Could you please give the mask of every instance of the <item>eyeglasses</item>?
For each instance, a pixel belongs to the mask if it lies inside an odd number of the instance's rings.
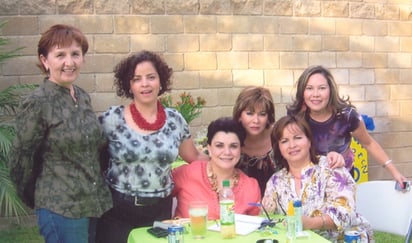
[[[262,203],[261,202],[261,206],[264,213],[266,217],[266,219],[262,221],[259,228],[257,229],[262,230],[263,230],[269,227],[273,228],[272,227],[276,226],[276,224],[281,222],[285,219],[276,219],[276,220],[271,218]]]
[[[276,197],[277,203],[279,206],[284,216],[285,214],[286,216],[286,212],[284,208],[283,208],[281,203],[280,202],[280,198],[277,192],[276,193]]]

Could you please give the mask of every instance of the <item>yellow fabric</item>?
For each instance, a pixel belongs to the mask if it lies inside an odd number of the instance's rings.
[[[353,138],[350,146],[354,153],[354,178],[356,183],[359,183],[368,181],[368,154],[365,148],[357,141]]]

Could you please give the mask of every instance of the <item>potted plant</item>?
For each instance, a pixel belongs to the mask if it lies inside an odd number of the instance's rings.
[[[188,124],[193,120],[200,116],[202,108],[206,103],[206,102],[203,98],[199,97],[196,98],[196,102],[190,93],[189,93],[184,92],[179,95],[180,99],[180,101],[178,101],[173,104],[172,98],[169,94],[161,96],[160,99],[161,102],[164,107],[168,107],[173,108],[180,112]]]
[[[180,112],[188,124],[195,119],[201,115],[202,109],[207,102],[201,97],[197,97],[195,102],[195,100],[190,93],[183,92],[179,96],[180,100],[173,103],[172,98],[169,94],[161,96],[160,100],[163,106],[173,108]],[[203,136],[194,140],[199,150],[204,150],[206,146],[205,143],[205,136]],[[172,167],[174,168],[186,163],[179,156],[178,159],[173,163]]]

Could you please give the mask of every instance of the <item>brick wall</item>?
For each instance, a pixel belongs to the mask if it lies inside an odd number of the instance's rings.
[[[112,69],[119,60],[132,52],[147,49],[162,53],[174,70],[173,96],[185,91],[206,98],[207,104],[201,117],[191,123],[194,133],[217,117],[231,115],[232,106],[239,91],[246,85],[263,85],[271,90],[276,104],[276,117],[285,115],[285,106],[291,99],[294,89],[293,83],[308,65],[321,64],[331,69],[340,86],[341,95],[349,95],[360,112],[374,118],[376,129],[370,134],[383,146],[402,172],[412,178],[412,110],[412,85],[412,3],[408,0],[299,1],[259,0],[173,0],[169,1],[151,0],[131,0],[127,1],[109,0],[54,1],[48,0],[2,0],[0,7],[0,21],[7,20],[7,24],[0,34],[11,41],[10,48],[24,46],[20,57],[8,61],[0,66],[0,89],[15,83],[40,83],[42,76],[36,66],[36,47],[40,34],[50,26],[57,23],[65,23],[80,27],[89,39],[90,47],[81,76],[77,83],[90,93],[96,112],[105,111],[110,105],[128,102],[117,98],[112,89]],[[370,161],[370,179],[389,178],[391,177],[373,161]]]

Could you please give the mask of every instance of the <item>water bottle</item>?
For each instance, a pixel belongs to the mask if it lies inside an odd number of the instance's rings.
[[[293,201],[292,199],[291,201],[289,201],[286,219],[287,223],[287,233],[286,238],[287,238],[286,242],[289,243],[291,243],[295,241],[296,237],[296,223],[294,210]]]
[[[230,186],[230,182],[231,181],[227,180],[222,181],[223,187],[219,194],[220,212],[220,222],[221,234],[224,239],[233,238],[236,236],[235,227],[235,218],[234,203],[235,201],[234,194]]]
[[[302,232],[303,228],[302,223],[302,201],[300,200],[295,200],[293,204],[294,209],[294,213],[296,222],[296,234],[298,235]]]

